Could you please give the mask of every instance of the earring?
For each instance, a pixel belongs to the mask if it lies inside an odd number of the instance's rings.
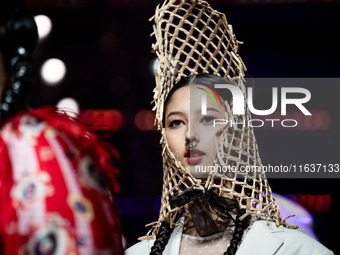
[[[192,149],[196,148],[198,142],[197,139],[193,138],[195,139],[186,140],[185,145],[188,150],[194,150]]]

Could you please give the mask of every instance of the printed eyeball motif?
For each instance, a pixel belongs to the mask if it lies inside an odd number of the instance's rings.
[[[74,238],[70,235],[72,231],[71,231],[67,225],[60,223],[63,222],[59,215],[50,214],[47,218],[47,225],[36,230],[30,239],[27,246],[28,254],[33,255],[56,255],[75,254],[75,242]],[[56,221],[51,219],[57,217],[61,219]]]
[[[92,204],[88,199],[83,196],[79,194],[70,194],[67,200],[68,204],[73,211],[74,211],[75,215],[87,221],[92,221],[94,217],[94,212]]]
[[[40,135],[46,127],[46,122],[42,121],[39,119],[33,116],[27,115],[25,115],[21,117],[19,126],[19,130],[20,132],[23,136],[23,140],[28,144],[34,146],[37,144],[36,138],[40,136]]]
[[[11,191],[11,195],[14,207],[21,207],[26,208],[28,207],[37,201],[42,200],[54,194],[54,186],[50,183],[51,179],[50,175],[46,172],[42,171],[38,171],[40,172],[32,173],[29,175],[22,178],[18,183],[14,185]]]
[[[104,178],[97,167],[89,157],[85,157],[79,160],[80,180],[83,186],[88,189],[94,189],[105,192],[105,187],[106,187]]]
[[[56,248],[56,244],[57,240],[56,239],[55,233],[51,232],[40,238],[35,245],[34,249],[34,253],[36,254],[47,255],[51,255],[55,253]]]

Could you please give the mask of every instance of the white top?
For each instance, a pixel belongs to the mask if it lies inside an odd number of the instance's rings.
[[[212,235],[205,237],[201,237],[188,235],[182,233],[181,243],[180,244],[179,255],[191,255],[212,254],[217,255],[221,254],[222,255],[226,252],[233,237],[233,235],[235,228],[235,224],[225,231]],[[260,215],[251,215],[250,223],[248,227],[244,231],[242,238],[237,247],[239,247],[247,233],[249,231],[256,220],[266,220],[266,214],[262,214]]]
[[[243,240],[237,251],[236,255],[250,255],[248,254],[275,255],[333,255],[335,254],[314,239],[298,230],[294,229],[289,229],[282,226],[276,227],[274,223],[269,223],[266,221],[260,220],[255,222],[246,235],[245,235]],[[182,217],[177,223],[175,228],[163,253],[163,255],[178,255],[180,251],[180,247],[182,236],[184,217]],[[126,250],[126,255],[148,255],[155,240],[151,239],[152,240],[145,240],[138,243]],[[209,252],[201,254],[209,254]]]

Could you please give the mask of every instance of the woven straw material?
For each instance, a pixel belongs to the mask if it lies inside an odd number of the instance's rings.
[[[175,191],[180,193],[184,190],[191,189],[211,189],[219,195],[235,199],[239,202],[240,209],[246,209],[246,214],[240,218],[243,218],[250,214],[257,214],[266,213],[269,219],[275,220],[277,226],[282,225],[292,228],[297,226],[289,226],[280,215],[280,209],[272,195],[271,189],[264,174],[260,168],[254,173],[229,172],[225,173],[210,172],[207,180],[196,179],[191,174],[189,170],[183,167],[177,156],[170,151],[162,122],[164,106],[164,102],[173,85],[182,78],[192,74],[205,73],[214,74],[228,79],[242,90],[245,98],[244,73],[246,68],[238,52],[240,42],[236,38],[233,32],[232,26],[228,24],[225,15],[212,9],[206,1],[166,0],[163,5],[156,8],[155,16],[150,19],[154,21],[152,36],[156,37],[156,42],[152,46],[153,50],[157,55],[159,62],[159,68],[156,75],[156,86],[154,90],[154,98],[156,118],[155,122],[162,135],[161,141],[163,152],[163,188],[159,218],[145,237],[139,238],[142,240],[146,238],[155,238],[162,221],[166,220],[173,226],[177,213],[183,208],[175,208],[171,210],[169,203],[169,196],[173,195]],[[245,125],[219,126],[221,133],[219,140],[215,139],[217,155],[215,161],[215,166],[234,166],[239,170],[241,166],[261,166],[262,164],[259,154],[253,128]],[[246,123],[252,118],[245,100],[245,115],[232,115],[233,103],[225,101],[228,116],[232,116],[234,122]],[[251,195],[247,196],[245,192],[251,190]]]
[[[218,75],[226,78],[243,77],[244,75],[245,66],[238,54],[239,43],[236,39],[231,25],[228,25],[225,15],[213,10],[206,1],[179,1],[165,1],[161,7],[157,7],[155,15],[153,18],[155,23],[153,27],[156,43],[151,46],[156,53],[160,64],[160,69],[157,73],[156,80],[156,87],[154,91],[154,97],[156,116],[158,123],[158,128],[161,129],[161,121],[163,113],[163,107],[164,100],[174,84],[182,78],[191,74],[204,73],[209,73]]]

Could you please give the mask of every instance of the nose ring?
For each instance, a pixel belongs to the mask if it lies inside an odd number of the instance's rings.
[[[198,142],[197,139],[189,139],[191,140],[186,140],[185,145],[188,150],[194,150],[192,149],[196,148]]]

